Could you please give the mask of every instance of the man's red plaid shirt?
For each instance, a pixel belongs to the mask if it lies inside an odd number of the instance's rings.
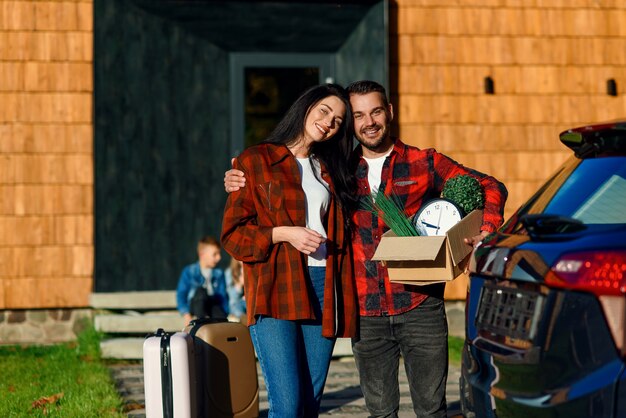
[[[392,152],[385,160],[382,171],[380,188],[389,196],[393,193],[403,202],[406,215],[414,215],[422,204],[433,198],[440,197],[445,181],[463,173],[478,179],[485,193],[485,203],[483,221],[481,231],[493,232],[502,224],[504,204],[507,197],[507,191],[504,185],[494,178],[465,167],[446,156],[432,149],[423,150],[407,145],[396,138]],[[380,218],[371,212],[361,203],[352,218],[353,224],[353,248],[355,260],[355,275],[358,294],[360,315],[367,316],[394,315],[408,311],[419,305],[428,295],[420,293],[420,287],[393,283],[389,281],[387,270],[380,262],[371,260],[382,235],[389,229]],[[360,154],[360,146],[355,152],[356,176],[358,187],[357,193],[360,200],[369,199],[371,195],[371,189],[368,183],[368,166]]]

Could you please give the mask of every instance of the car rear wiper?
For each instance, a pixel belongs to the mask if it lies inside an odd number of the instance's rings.
[[[559,238],[568,238],[566,234],[571,234],[586,229],[585,224],[578,220],[564,216],[545,214],[529,214],[521,216],[520,220],[531,238],[548,238],[552,239]]]

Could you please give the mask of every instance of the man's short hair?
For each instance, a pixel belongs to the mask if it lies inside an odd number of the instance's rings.
[[[212,236],[207,235],[201,238],[198,243],[198,250],[203,247],[211,245],[221,249],[221,245],[219,241],[215,238]]]
[[[389,103],[386,91],[384,87],[380,84],[374,81],[370,80],[359,80],[361,81],[356,81],[349,84],[346,89],[350,95],[356,94],[357,95],[361,95],[376,92],[380,93],[382,96],[384,105],[387,107]]]

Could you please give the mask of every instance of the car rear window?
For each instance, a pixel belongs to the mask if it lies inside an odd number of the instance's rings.
[[[616,156],[612,157],[594,158],[575,162],[571,161],[569,166],[556,175],[534,198],[526,213],[543,213],[564,216],[576,219],[586,224],[626,224],[626,156]]]

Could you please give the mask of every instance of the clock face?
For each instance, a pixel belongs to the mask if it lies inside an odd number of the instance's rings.
[[[425,236],[443,236],[453,226],[461,220],[462,216],[460,209],[452,202],[443,198],[438,198],[426,202],[412,220],[420,235]]]

